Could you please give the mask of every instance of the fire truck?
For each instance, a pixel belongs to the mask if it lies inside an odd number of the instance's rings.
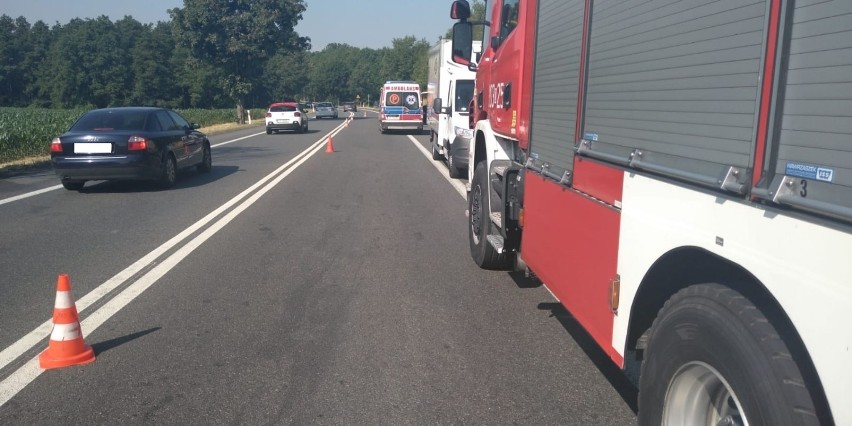
[[[852,1],[769,0],[486,0],[484,21],[471,21],[468,1],[453,1],[453,60],[477,72],[470,118],[474,132],[469,151],[468,231],[472,258],[481,268],[526,270],[543,283],[637,388],[640,425],[721,425],[852,424],[852,93]],[[474,25],[483,26],[481,56],[471,60]]]

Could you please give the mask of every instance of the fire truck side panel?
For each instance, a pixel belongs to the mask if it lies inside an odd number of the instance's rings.
[[[826,3],[796,2],[790,18],[789,43],[785,57],[790,57],[786,67],[781,74],[781,88],[779,95],[784,101],[779,113],[778,142],[769,149],[777,150],[777,162],[769,165],[774,173],[769,189],[773,198],[782,193],[781,203],[794,205],[823,214],[836,215],[852,221],[852,18],[852,1],[835,1]],[[784,191],[793,184],[793,191]]]
[[[615,276],[618,245],[620,216],[618,210],[543,177],[529,173],[525,181],[525,226],[522,247],[525,262],[536,272],[548,288],[584,327],[611,358],[621,366],[622,356],[614,350],[612,345],[613,315],[609,303],[610,282]]]
[[[617,268],[621,279],[621,313],[633,307],[640,284],[648,286],[647,292],[654,292],[658,283],[642,281],[657,261],[678,248],[698,248],[735,264],[747,271],[767,290],[782,308],[806,346],[823,386],[837,424],[846,424],[852,417],[852,407],[845,398],[852,394],[852,370],[848,367],[852,351],[852,335],[847,324],[852,324],[852,287],[848,282],[852,272],[852,241],[849,237],[849,229],[841,230],[798,218],[772,208],[757,208],[750,203],[632,173],[625,173]],[[627,337],[630,315],[620,315],[615,318],[612,345],[621,354]],[[545,225],[534,225],[546,232],[552,228]],[[577,299],[577,294],[565,295],[565,300]],[[584,237],[574,241],[590,241]],[[722,283],[736,286],[743,283]],[[574,271],[560,278],[574,275]]]
[[[484,92],[484,100],[489,112],[488,116],[494,131],[505,138],[518,139],[521,125],[518,121],[523,104],[530,101],[522,96],[523,67],[524,59],[524,43],[526,38],[521,30],[524,26],[516,26],[527,18],[526,8],[499,7],[501,3],[496,1],[492,16],[491,36],[500,40],[500,45],[495,50],[487,49],[491,54],[483,57],[482,61],[492,63],[486,69],[492,73],[488,87],[476,86]],[[505,9],[505,13],[501,13],[501,9]]]
[[[693,2],[676,2],[659,9],[655,3],[642,0],[600,0],[594,2],[590,37],[584,135],[589,153],[641,169],[666,171],[693,181],[718,187],[717,181],[733,166],[744,180],[750,168],[759,93],[758,88],[767,5],[764,0],[727,0],[697,4]]]
[[[577,105],[584,12],[584,0],[548,1],[539,3],[537,44],[534,50],[535,60],[532,94],[532,113],[529,150],[532,158],[548,166],[555,175],[561,175],[566,171],[571,172],[573,168],[575,123],[574,118],[577,114]]]

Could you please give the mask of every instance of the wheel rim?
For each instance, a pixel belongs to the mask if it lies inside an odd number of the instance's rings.
[[[479,244],[481,230],[482,228],[482,192],[480,186],[477,185],[472,188],[471,195],[470,221],[473,241],[475,244]]]
[[[672,425],[747,426],[748,422],[744,415],[741,404],[725,378],[714,368],[702,362],[693,362],[683,366],[674,376],[667,391],[664,403],[663,425]]]
[[[210,148],[205,147],[204,150],[204,163],[206,168],[210,169],[212,166],[212,157],[211,155]]]
[[[166,162],[166,168],[165,172],[166,178],[168,182],[174,182],[176,177],[176,172],[175,168],[174,161],[171,157],[169,157]]]

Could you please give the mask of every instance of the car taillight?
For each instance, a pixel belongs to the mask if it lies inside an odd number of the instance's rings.
[[[271,112],[267,112],[266,115],[266,117],[271,117]]]
[[[128,151],[138,151],[147,150],[148,146],[148,141],[146,138],[138,136],[131,136],[128,140],[128,145],[127,147]]]
[[[301,116],[300,112],[294,112],[294,116],[296,117],[300,117]]]
[[[381,113],[380,116],[380,120],[384,120],[386,119],[386,115],[383,113]]]
[[[50,146],[50,152],[53,153],[62,153],[63,151],[60,139],[58,138],[54,138],[51,143]]]

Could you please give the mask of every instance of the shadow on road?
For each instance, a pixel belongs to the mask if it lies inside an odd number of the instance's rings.
[[[560,302],[549,302],[547,303],[539,303],[537,307],[540,310],[550,311],[552,317],[555,317],[609,382],[627,404],[634,413],[638,413],[638,390],[619,367],[614,364],[611,360],[567,309]]]
[[[98,355],[111,349],[161,329],[161,327],[155,327],[127,335],[91,345],[96,355]]]

